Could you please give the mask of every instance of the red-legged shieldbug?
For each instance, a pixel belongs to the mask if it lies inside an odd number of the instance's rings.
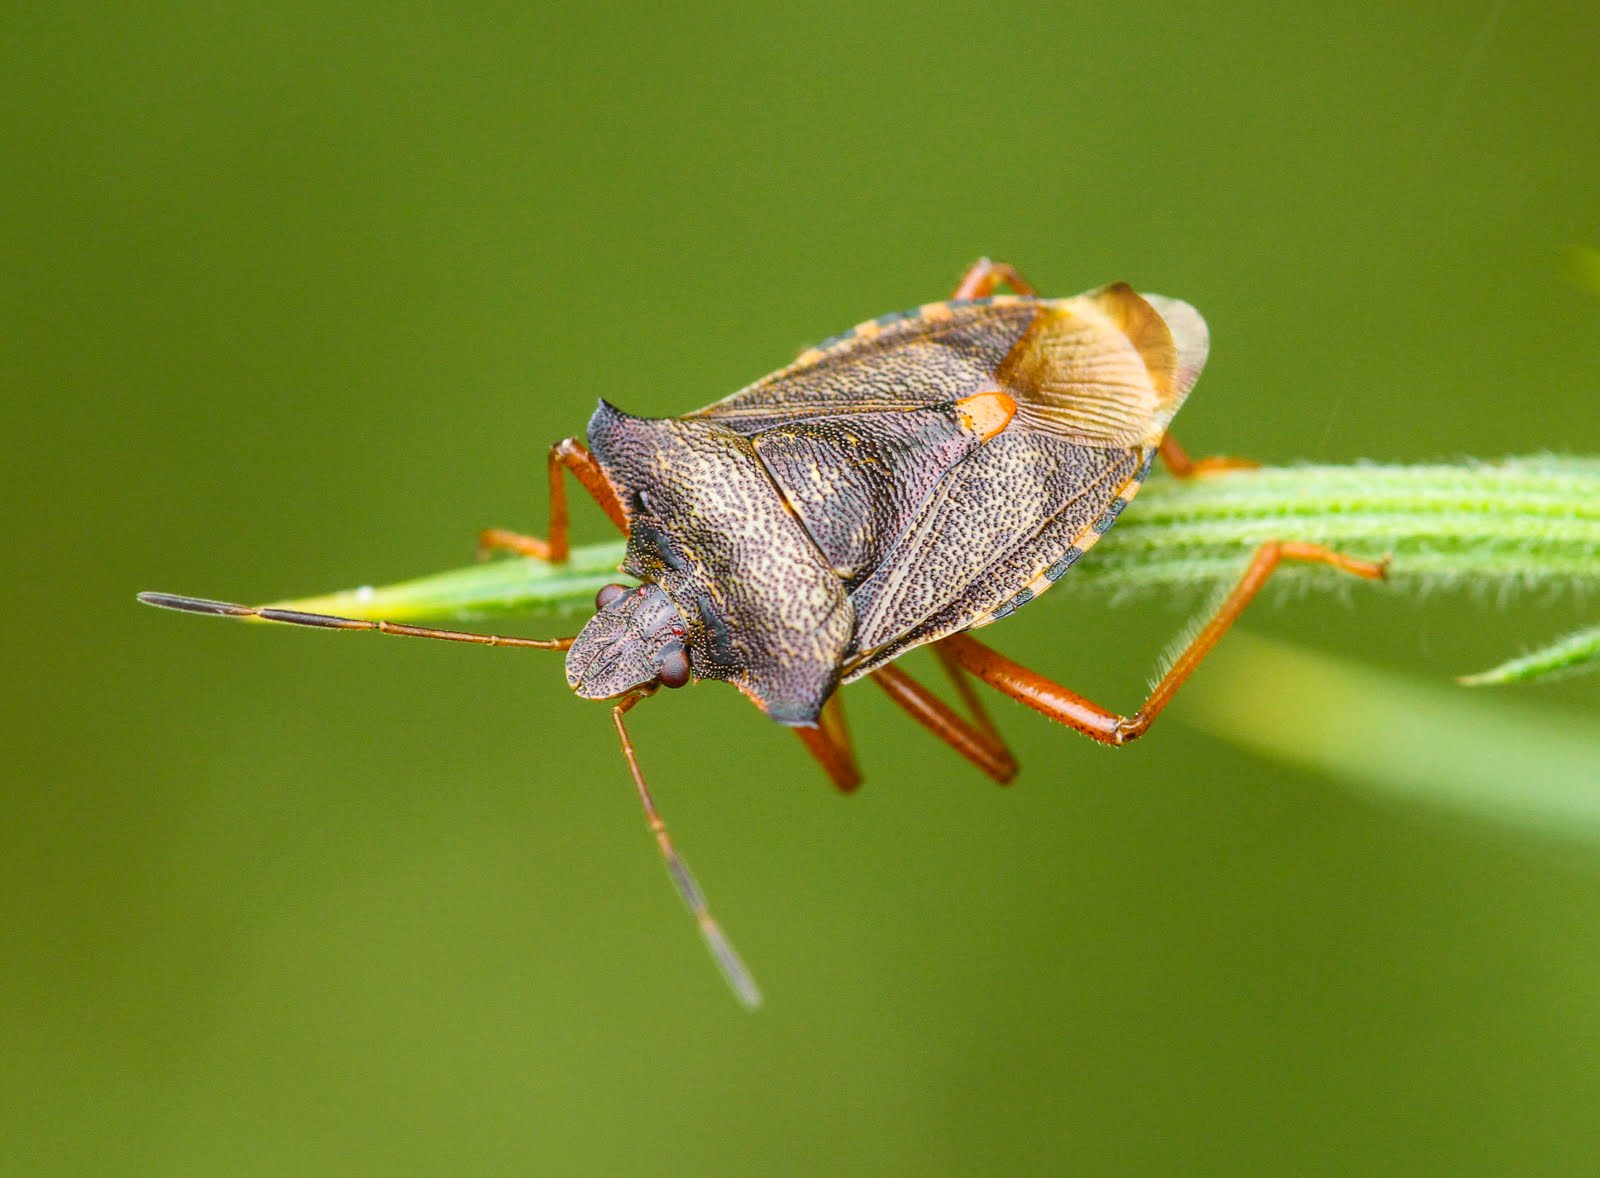
[[[998,783],[1012,779],[1018,766],[975,694],[975,678],[1098,741],[1119,746],[1141,735],[1283,560],[1324,563],[1360,577],[1381,578],[1384,567],[1302,542],[1263,543],[1228,597],[1130,717],[1104,709],[981,644],[970,633],[1008,615],[1048,589],[1114,524],[1159,456],[1172,474],[1186,478],[1240,463],[1230,459],[1189,460],[1167,431],[1208,357],[1207,325],[1189,304],[1115,285],[1069,298],[1042,298],[1013,268],[983,259],[968,270],[950,299],[870,320],[803,353],[793,363],[722,400],[678,418],[639,419],[602,401],[588,424],[587,446],[569,437],[549,451],[550,515],[546,539],[494,529],[480,534],[480,545],[563,562],[570,550],[563,470],[572,474],[628,539],[623,571],[639,583],[602,588],[594,615],[576,637],[547,640],[511,638],[146,593],[140,600],[163,607],[305,625],[567,652],[566,679],[578,696],[609,701],[626,762],[667,867],[727,980],[744,1003],[758,1005],[760,993],[668,836],[625,728],[625,714],[658,689],[705,679],[729,681],[776,721],[792,728],[842,792],[861,781],[838,697],[841,686],[868,677],[923,725]],[[930,644],[950,676],[965,716],[893,664],[901,654]]]

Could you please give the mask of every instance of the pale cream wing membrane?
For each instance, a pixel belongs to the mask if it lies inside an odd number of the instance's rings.
[[[1172,373],[1171,395],[1176,399],[1169,409],[1169,414],[1174,413],[1197,381],[1206,362],[1209,350],[1209,333],[1206,323],[1195,308],[1182,300],[1148,293],[1139,296],[1160,315],[1169,331],[1176,351],[1176,366]]]
[[[1209,343],[1204,321],[1188,304],[1158,296],[1142,297],[1123,283],[1083,295],[1044,304],[1038,317],[1001,366],[998,379],[1017,401],[1017,419],[1024,425],[1064,439],[1099,446],[1133,447],[1157,445],[1204,363]]]

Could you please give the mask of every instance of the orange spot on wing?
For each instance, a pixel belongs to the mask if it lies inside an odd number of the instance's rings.
[[[981,440],[986,442],[1004,430],[1016,412],[1016,403],[1008,394],[998,391],[989,391],[964,398],[955,403],[955,408],[961,419],[964,428],[978,434]]]

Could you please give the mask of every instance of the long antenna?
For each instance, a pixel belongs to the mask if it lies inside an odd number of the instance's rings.
[[[612,709],[615,726],[646,817],[668,871],[683,900],[695,918],[704,941],[730,987],[745,1006],[755,1008],[762,1004],[762,993],[749,970],[713,916],[704,896],[687,864],[676,851],[646,783],[622,717],[655,689],[653,685],[626,694]],[[570,649],[574,638],[541,640],[430,628],[379,620],[357,619],[269,607],[260,607],[157,592],[141,592],[137,599],[144,604],[179,611],[230,617],[251,618],[280,623],[332,629],[373,631],[387,635],[436,639],[482,645],[558,650]]]
[[[629,767],[650,828],[654,835],[668,871],[684,902],[695,918],[704,941],[731,989],[747,1008],[758,1008],[762,1002],[761,992],[751,973],[711,913],[704,895],[685,861],[675,850],[646,783],[624,724],[624,716],[635,704],[653,691],[653,687],[643,691],[636,691],[625,696],[613,707],[612,712],[624,755]]]
[[[138,593],[138,600],[144,604],[179,611],[230,617],[253,618],[280,623],[332,629],[375,631],[387,635],[425,638],[490,646],[516,647],[564,651],[571,647],[575,638],[530,639],[424,627],[379,620],[349,618],[268,607],[255,607],[206,599],[154,592]]]

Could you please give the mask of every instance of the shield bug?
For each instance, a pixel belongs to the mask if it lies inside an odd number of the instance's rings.
[[[672,419],[635,418],[603,400],[588,424],[587,445],[567,438],[549,451],[550,516],[545,538],[487,530],[479,544],[562,563],[569,551],[565,472],[572,474],[628,540],[622,570],[638,583],[608,585],[597,594],[595,614],[575,637],[537,641],[154,594],[140,595],[149,605],[305,625],[565,651],[567,682],[581,697],[610,701],[622,752],[670,873],[731,987],[749,1006],[760,994],[665,831],[626,730],[626,713],[657,690],[706,679],[729,681],[775,721],[793,728],[839,789],[850,792],[861,781],[838,698],[841,686],[868,677],[925,727],[1000,784],[1013,778],[1017,765],[975,694],[974,678],[1104,744],[1121,745],[1140,736],[1283,560],[1323,563],[1364,578],[1382,577],[1385,567],[1302,542],[1264,542],[1232,591],[1131,716],[1104,709],[977,642],[971,632],[1010,615],[1050,587],[1113,525],[1159,457],[1178,478],[1242,464],[1230,459],[1189,460],[1167,431],[1208,357],[1208,328],[1189,304],[1116,284],[1070,298],[1043,298],[1010,267],[983,259],[970,268],[950,299],[870,320],[805,352],[786,367],[711,405]],[[900,654],[930,644],[953,681],[961,712],[893,664]]]

